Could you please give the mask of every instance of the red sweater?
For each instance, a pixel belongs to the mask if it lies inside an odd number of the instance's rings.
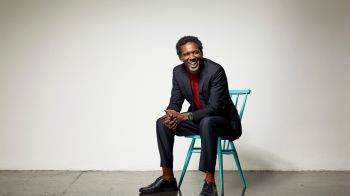
[[[199,74],[189,74],[189,76],[191,84],[192,93],[194,102],[195,105],[197,110],[201,109],[201,103],[199,95]]]

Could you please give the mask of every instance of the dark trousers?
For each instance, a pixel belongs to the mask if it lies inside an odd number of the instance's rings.
[[[183,121],[177,126],[176,130],[172,130],[167,128],[165,124],[161,118],[157,120],[156,124],[156,128],[158,145],[161,161],[160,166],[165,167],[173,168],[173,156],[174,136],[184,136],[197,134],[201,136],[201,148],[202,148],[200,157],[199,170],[205,172],[209,171],[214,174],[215,170],[217,150],[217,142],[218,136],[226,136],[228,131],[233,131],[231,124],[229,120],[223,117],[217,116],[211,116],[209,117],[204,117],[198,125],[190,121]]]

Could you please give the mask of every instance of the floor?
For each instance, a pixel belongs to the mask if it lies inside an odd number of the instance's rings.
[[[0,196],[24,195],[29,196],[92,196],[108,196],[112,195],[119,196],[126,196],[139,195],[138,191],[139,187],[150,184],[159,175],[161,171],[139,172],[109,171],[0,171]],[[267,196],[281,195],[284,196],[297,196],[301,195],[310,196],[350,196],[350,171],[344,172],[263,172],[250,171],[245,173],[247,184],[247,189],[242,191],[242,186],[237,172],[228,171],[224,173],[225,183],[225,195],[252,196],[250,195]],[[203,174],[197,171],[188,171],[186,175],[180,192],[169,194],[153,194],[158,196],[171,195],[177,195],[188,196],[199,195],[203,182]],[[181,172],[176,172],[175,175],[178,179]],[[218,187],[220,183],[217,181]]]

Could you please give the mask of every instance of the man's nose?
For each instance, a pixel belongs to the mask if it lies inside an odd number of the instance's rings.
[[[191,60],[195,58],[195,56],[192,52],[189,56],[189,60],[190,58]]]

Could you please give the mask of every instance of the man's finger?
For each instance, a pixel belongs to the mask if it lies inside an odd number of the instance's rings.
[[[170,129],[174,130],[175,128],[176,130],[177,124],[178,123],[174,123],[171,127]]]
[[[170,116],[171,117],[175,116],[174,115],[174,110],[165,110],[166,114]]]
[[[166,127],[171,128],[172,124],[168,123],[165,122]]]
[[[167,115],[165,115],[161,117],[164,121],[166,120],[170,120],[170,117]]]
[[[176,125],[176,121],[166,120],[168,121],[164,121],[165,124],[170,127],[174,125],[175,123]]]
[[[165,115],[170,115],[170,114],[169,110],[165,110],[163,111],[167,114]]]
[[[176,123],[168,126],[167,127],[172,130],[176,129],[177,125]]]
[[[176,119],[169,121],[169,125],[174,125],[172,124],[176,123]]]
[[[165,124],[170,125],[171,120],[170,122],[170,120],[165,120],[164,122]]]
[[[178,119],[176,117],[172,119],[173,121],[177,123],[178,121]]]

